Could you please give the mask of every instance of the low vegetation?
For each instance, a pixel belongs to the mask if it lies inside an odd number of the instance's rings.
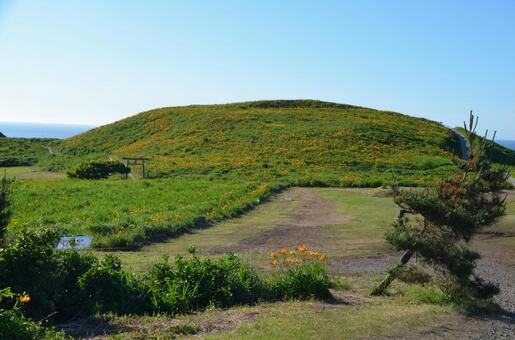
[[[222,307],[245,304],[254,304],[260,301],[271,301],[316,298],[320,299],[332,297],[329,291],[331,284],[325,266],[321,263],[302,263],[294,264],[271,278],[262,278],[233,254],[225,255],[213,260],[209,258],[200,259],[191,248],[189,258],[177,256],[173,264],[166,259],[155,265],[142,277],[122,269],[120,260],[111,254],[101,260],[89,254],[80,253],[74,250],[58,251],[54,246],[58,238],[58,232],[43,229],[36,231],[27,231],[21,234],[15,242],[0,250],[0,287],[9,287],[2,291],[2,297],[7,298],[0,313],[0,322],[8,323],[7,327],[0,329],[0,336],[4,337],[25,327],[31,334],[42,331],[36,324],[29,320],[65,321],[73,318],[101,313],[129,314],[160,313],[175,315],[201,310],[209,306]],[[303,245],[298,253],[307,251]]]
[[[48,152],[47,145],[53,141],[52,139],[24,138],[12,138],[2,137],[0,140],[0,167],[29,166],[37,164],[40,160],[48,158]]]
[[[257,204],[277,188],[262,184],[201,179],[164,179],[131,181],[123,180],[106,180],[93,181],[71,180],[33,181],[16,181],[13,185],[13,199],[16,203],[13,208],[13,217],[9,226],[9,234],[13,235],[26,228],[48,227],[70,235],[94,235],[94,246],[102,248],[135,248],[148,241],[178,235],[193,227],[202,227],[221,219],[236,216]]]

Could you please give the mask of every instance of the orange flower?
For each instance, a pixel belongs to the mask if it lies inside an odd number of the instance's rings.
[[[22,303],[28,303],[30,300],[31,299],[29,295],[27,294],[23,294],[19,297],[19,301]]]
[[[327,260],[327,256],[323,255],[322,254],[319,258],[319,260],[323,262]]]
[[[270,256],[275,258],[276,257],[276,253],[274,252],[273,251],[270,255]]]
[[[300,252],[305,253],[308,249],[303,243],[298,249]]]
[[[287,251],[283,248],[282,248],[277,251],[277,252],[282,255],[284,255],[286,252]]]
[[[291,264],[295,264],[296,262],[296,260],[291,258],[289,258],[285,261],[287,261],[287,263],[291,265]]]

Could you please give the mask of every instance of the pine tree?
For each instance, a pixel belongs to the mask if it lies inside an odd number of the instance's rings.
[[[504,214],[506,196],[502,190],[509,176],[506,168],[494,166],[488,159],[486,154],[494,139],[488,140],[487,132],[484,138],[479,138],[475,133],[478,120],[471,112],[469,124],[464,123],[466,138],[470,147],[470,153],[467,160],[455,159],[458,169],[452,177],[442,180],[433,187],[420,191],[394,189],[394,201],[401,209],[399,215],[392,228],[386,233],[386,238],[396,249],[405,251],[398,265],[392,269],[372,294],[378,295],[384,294],[401,269],[405,266],[414,254],[418,254],[422,259],[433,266],[443,279],[440,281],[442,289],[453,299],[488,298],[500,292],[498,287],[476,276],[474,272],[476,262],[480,257],[479,253],[468,248],[467,244],[474,234],[493,224]]]

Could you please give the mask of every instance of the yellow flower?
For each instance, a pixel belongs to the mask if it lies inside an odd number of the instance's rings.
[[[276,257],[276,253],[274,252],[273,251],[270,255],[270,256],[275,258]]]
[[[323,262],[327,260],[327,256],[323,255],[322,254],[319,258],[319,260]]]
[[[276,259],[275,259],[271,261],[271,264],[275,266],[279,264],[279,261]]]
[[[296,250],[292,250],[288,253],[293,256],[296,254],[295,251]]]
[[[300,252],[305,253],[308,249],[303,243],[298,249]]]
[[[289,258],[285,261],[287,261],[287,263],[291,265],[294,264],[298,263],[298,260],[297,259]]]
[[[27,294],[23,294],[19,297],[19,301],[22,303],[28,303],[31,299],[29,295]]]
[[[277,252],[282,255],[286,253],[286,250],[283,248],[282,248],[277,251]]]

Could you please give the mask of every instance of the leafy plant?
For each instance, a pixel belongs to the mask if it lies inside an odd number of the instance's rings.
[[[152,303],[156,310],[173,314],[185,313],[212,305],[220,307],[226,307],[238,304],[250,304],[254,303],[263,296],[263,283],[251,269],[242,264],[241,260],[233,254],[224,256],[214,261],[210,259],[199,259],[192,249],[191,257],[187,259],[177,256],[173,266],[166,260],[154,266],[147,278],[152,288]]]
[[[330,289],[334,284],[330,279],[324,264],[327,259],[327,256],[316,251],[310,251],[306,245],[302,244],[297,249],[289,249],[281,248],[270,254],[272,259],[270,263],[276,269],[276,273],[271,280],[269,288],[271,293],[274,298],[282,300],[301,299],[308,299],[312,298],[321,299],[327,299],[331,297]]]
[[[115,173],[126,174],[130,173],[130,168],[126,167],[123,163],[115,161],[85,161],[68,170],[67,173],[68,177],[84,179],[100,179],[107,178],[111,175]]]

